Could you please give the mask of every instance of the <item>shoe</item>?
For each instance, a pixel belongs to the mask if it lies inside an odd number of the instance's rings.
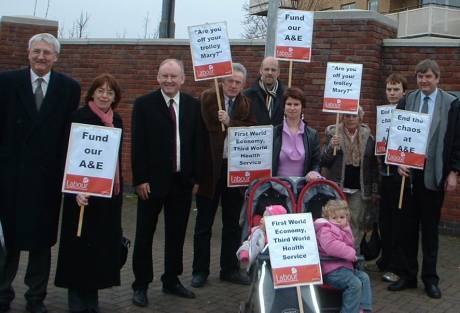
[[[407,289],[412,289],[417,288],[417,282],[412,280],[409,280],[402,278],[398,280],[398,281],[391,284],[387,287],[387,290],[392,291],[401,291]]]
[[[394,273],[391,272],[387,272],[382,275],[382,281],[391,283],[395,283],[396,282],[400,279],[399,276]]]
[[[192,299],[196,297],[195,294],[191,291],[187,289],[179,282],[174,285],[163,285],[162,291],[167,294],[170,294],[185,298]]]
[[[0,303],[0,313],[4,313],[9,311],[10,309],[10,304],[8,303]]]
[[[194,274],[191,281],[191,286],[195,288],[199,288],[204,286],[207,280],[207,275],[201,274]]]
[[[46,307],[42,301],[28,301],[26,306],[26,310],[31,313],[47,313],[47,311]]]
[[[138,290],[134,290],[133,297],[132,301],[134,305],[141,307],[145,307],[148,305],[147,290],[145,289],[136,289]]]
[[[425,290],[427,295],[431,298],[437,299],[441,298],[441,292],[438,286],[434,284],[425,284]]]
[[[221,272],[220,275],[220,279],[223,281],[231,282],[232,283],[244,285],[248,285],[250,284],[250,280],[248,276],[249,275],[244,274],[237,270],[233,270],[235,271],[227,272]]]

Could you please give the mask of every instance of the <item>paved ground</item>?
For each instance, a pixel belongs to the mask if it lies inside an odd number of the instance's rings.
[[[161,218],[154,242],[154,269],[157,276],[150,289],[148,294],[150,301],[149,307],[142,309],[131,305],[132,292],[130,286],[133,279],[131,268],[131,247],[128,261],[122,271],[122,286],[100,292],[100,306],[103,313],[122,312],[189,313],[208,312],[231,313],[238,312],[239,303],[245,300],[248,293],[248,287],[235,285],[222,282],[218,279],[219,263],[218,258],[220,246],[219,241],[220,236],[219,232],[220,220],[216,219],[216,224],[214,229],[211,271],[208,284],[203,288],[194,290],[197,296],[194,300],[182,299],[172,296],[162,294],[159,279],[163,266],[163,229]],[[460,238],[441,236],[439,264],[438,268],[441,279],[440,286],[443,292],[442,300],[432,300],[425,295],[421,286],[417,289],[395,293],[386,291],[386,284],[380,281],[380,273],[369,273],[372,279],[374,298],[374,312],[394,313],[398,312],[429,313],[460,313]],[[46,303],[50,313],[67,312],[66,290],[53,286],[56,253],[54,249],[52,271]],[[180,278],[185,285],[189,285],[191,277],[193,234],[193,229],[196,212],[192,210],[185,245],[184,257],[184,275]],[[23,253],[20,268],[14,284],[16,297],[12,304],[12,313],[25,312],[25,301],[23,295],[26,289],[23,283],[27,254]],[[123,220],[125,233],[133,242],[135,227],[135,198],[127,197],[124,207]]]

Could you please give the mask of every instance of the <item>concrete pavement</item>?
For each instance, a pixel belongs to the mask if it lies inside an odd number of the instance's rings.
[[[121,286],[106,290],[100,291],[100,308],[103,313],[121,312],[190,313],[206,312],[233,313],[238,312],[239,304],[246,299],[249,287],[222,282],[219,279],[220,227],[220,213],[216,217],[212,241],[212,249],[211,272],[208,283],[204,288],[192,289],[196,294],[197,298],[192,300],[166,295],[161,292],[161,281],[159,281],[163,267],[163,246],[164,240],[163,221],[161,217],[154,240],[154,271],[156,276],[148,292],[150,304],[147,308],[138,308],[131,303],[132,292],[130,285],[133,280],[131,265],[132,246],[129,252],[128,261],[122,271]],[[369,273],[372,280],[374,303],[374,312],[395,313],[405,312],[422,313],[460,313],[460,237],[440,236],[440,253],[438,263],[438,269],[441,280],[440,287],[443,293],[442,299],[434,300],[427,297],[423,290],[423,284],[419,283],[419,288],[395,293],[386,291],[387,284],[380,281],[380,273]],[[67,312],[67,297],[66,290],[54,286],[54,277],[56,258],[56,248],[53,248],[52,271],[49,284],[48,295],[45,302],[50,313]],[[181,278],[183,284],[189,287],[191,278],[193,251],[193,233],[196,211],[192,210],[190,217],[184,251],[184,273]],[[14,283],[16,297],[11,306],[11,313],[25,312],[25,300],[23,295],[27,288],[23,283],[27,257],[27,253],[22,253],[21,265]],[[123,211],[123,225],[125,234],[134,242],[136,210],[136,197],[128,195],[125,200]]]

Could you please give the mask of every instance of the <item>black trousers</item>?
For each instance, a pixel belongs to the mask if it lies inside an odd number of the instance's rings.
[[[437,273],[437,260],[439,241],[438,232],[441,210],[444,198],[444,190],[435,191],[425,188],[424,182],[423,171],[417,170],[413,170],[413,184],[412,203],[408,207],[407,224],[405,228],[404,241],[405,245],[404,250],[406,258],[405,270],[407,279],[412,280],[416,280],[419,266],[417,261],[419,241],[419,233],[421,233],[421,242],[423,259],[421,276],[422,280],[425,284],[438,284],[439,280]]]
[[[210,259],[210,244],[212,232],[212,227],[219,202],[221,203],[222,209],[222,231],[221,246],[220,265],[222,273],[227,273],[239,269],[236,254],[240,244],[241,229],[239,225],[239,221],[240,213],[243,202],[243,197],[240,188],[227,188],[227,167],[225,162],[222,167],[221,174],[216,186],[214,197],[212,199],[201,196],[196,196],[197,214],[194,235],[194,247],[193,274],[201,273],[199,274],[209,275]]]
[[[397,176],[381,176],[380,210],[379,213],[379,228],[382,245],[382,251],[381,256],[377,262],[379,269],[392,272],[400,275],[403,270],[403,246],[401,243],[403,236],[402,228],[406,227],[407,214],[408,210],[406,208],[410,200],[410,189],[406,188],[404,195],[403,209],[398,208],[399,197],[401,185],[401,178],[398,174]],[[410,184],[406,182],[406,186]]]
[[[152,245],[159,214],[164,206],[165,240],[165,245],[164,272],[161,278],[163,285],[170,286],[179,282],[178,277],[183,271],[183,247],[190,209],[191,203],[191,189],[192,187],[183,183],[179,174],[175,174],[169,193],[164,197],[159,198],[151,196],[145,201],[138,198],[137,213],[136,231],[133,255],[133,269],[135,280],[132,285],[132,289],[147,289],[149,285],[153,280]]]
[[[28,302],[37,302],[42,301],[45,299],[47,292],[47,286],[50,272],[51,258],[51,248],[43,248],[45,249],[30,250],[28,264],[25,277],[23,282],[30,288],[25,292],[25,297]],[[0,303],[9,303],[15,298],[15,293],[12,284],[17,273],[20,257],[20,250],[12,249],[8,249],[6,257],[6,265],[3,279],[0,283]]]

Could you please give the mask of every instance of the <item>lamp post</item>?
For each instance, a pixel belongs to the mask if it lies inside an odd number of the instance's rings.
[[[175,0],[163,0],[162,9],[162,18],[160,22],[159,29],[159,38],[174,38],[175,34],[174,10],[175,8]]]

